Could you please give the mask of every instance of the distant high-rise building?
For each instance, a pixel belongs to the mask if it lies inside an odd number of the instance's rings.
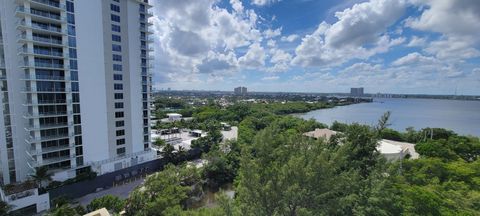
[[[152,7],[147,0],[91,0],[0,0],[0,185],[26,181],[37,167],[47,167],[54,180],[61,181],[74,177],[89,167],[100,175],[141,163],[153,158],[155,154],[150,149],[150,128],[151,54],[152,49],[148,18],[153,14],[147,10]]]
[[[234,88],[234,94],[237,95],[246,95],[247,93],[247,88],[245,87],[240,87],[242,86]]]
[[[358,88],[351,88],[350,95],[353,96],[360,97],[364,95],[364,88],[362,87]]]

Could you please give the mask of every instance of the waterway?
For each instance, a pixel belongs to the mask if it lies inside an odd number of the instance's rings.
[[[375,125],[383,113],[390,111],[391,115],[390,121],[391,125],[390,128],[404,132],[407,127],[414,127],[416,130],[427,127],[436,127],[449,129],[454,131],[458,134],[480,136],[480,101],[443,100],[433,99],[375,99],[370,103],[363,103],[337,107],[329,109],[323,109],[294,115],[306,119],[315,119],[320,122],[330,125],[335,121],[346,123],[358,123],[370,125]]]

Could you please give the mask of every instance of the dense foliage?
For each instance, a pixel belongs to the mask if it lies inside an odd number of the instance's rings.
[[[97,210],[102,208],[106,208],[109,212],[115,213],[119,213],[123,210],[125,203],[125,201],[117,197],[110,195],[105,195],[105,196],[98,198],[94,199],[87,205],[87,209],[89,212]]]
[[[209,131],[210,135],[193,142],[194,147],[202,149],[205,153],[202,157],[206,162],[202,168],[183,165],[175,166],[169,165],[162,171],[147,177],[146,182],[132,192],[125,205],[126,215],[480,215],[480,142],[479,138],[458,135],[451,131],[437,128],[427,128],[417,131],[412,128],[399,132],[388,128],[388,114],[383,116],[376,127],[354,124],[332,123],[331,129],[343,132],[329,142],[304,137],[302,133],[327,126],[312,120],[305,120],[282,114],[306,111],[328,105],[324,104],[310,105],[306,103],[238,104],[225,109],[212,104],[197,109],[192,113],[196,120],[185,124]],[[383,138],[416,143],[415,149],[422,156],[417,160],[386,161],[377,150],[378,140]],[[190,204],[203,194],[204,187],[215,187],[233,182],[235,186],[235,199],[221,195],[217,206],[211,208],[191,209]],[[237,141],[222,142],[218,132],[219,121],[226,121],[238,126],[239,136]],[[166,144],[163,155],[175,160],[172,147]]]

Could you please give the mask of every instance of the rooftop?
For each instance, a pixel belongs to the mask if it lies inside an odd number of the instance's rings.
[[[307,132],[302,135],[310,137],[317,139],[322,138],[328,140],[334,135],[336,135],[338,132],[328,129],[320,129],[318,128],[313,131]]]

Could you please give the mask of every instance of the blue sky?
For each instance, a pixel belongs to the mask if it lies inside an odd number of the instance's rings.
[[[348,92],[350,87],[365,87],[367,92],[446,94],[459,94],[480,95],[480,2],[476,0],[264,0],[243,1],[239,0],[154,0],[154,17],[150,19],[154,24],[155,56],[154,81],[156,89],[232,90],[236,86],[243,85],[254,91],[327,92]]]

